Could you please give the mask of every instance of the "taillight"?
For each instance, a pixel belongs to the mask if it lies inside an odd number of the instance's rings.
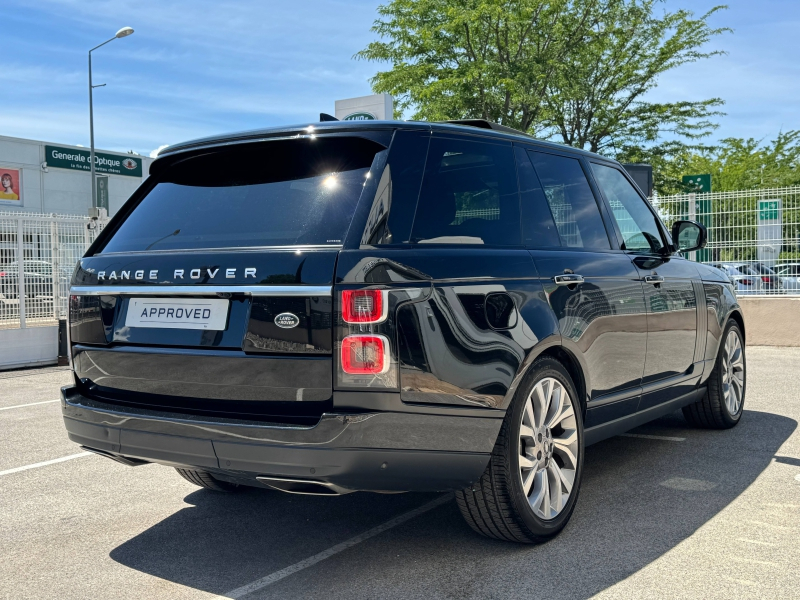
[[[767,276],[762,276],[761,278],[763,283],[765,283],[769,284],[773,283],[772,278],[773,277]]]
[[[408,301],[413,291],[392,289],[350,289],[340,291],[338,306],[335,310],[334,343],[335,373],[335,390],[398,389],[399,375],[396,345],[397,339],[394,319],[389,317],[389,313],[393,314],[398,301]]]
[[[739,279],[740,283],[744,285],[751,285],[754,283],[753,280],[747,279]]]
[[[0,271],[0,277],[4,277],[6,276],[6,272],[2,271]]]
[[[381,335],[351,335],[344,338],[341,345],[341,364],[343,372],[352,375],[376,375],[385,373],[389,370],[390,364],[388,339]]]
[[[368,324],[379,323],[385,320],[387,316],[388,303],[386,300],[386,292],[379,290],[344,290],[342,293],[342,318],[345,323]]]

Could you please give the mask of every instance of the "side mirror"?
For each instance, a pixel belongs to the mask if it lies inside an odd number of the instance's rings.
[[[671,233],[676,252],[690,252],[704,248],[707,242],[707,231],[705,226],[695,221],[683,220],[674,222]]]

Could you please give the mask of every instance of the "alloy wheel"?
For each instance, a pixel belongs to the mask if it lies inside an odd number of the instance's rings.
[[[522,415],[519,438],[519,470],[523,490],[534,513],[541,519],[548,520],[555,518],[566,506],[573,488],[578,462],[578,436],[576,416],[569,393],[563,384],[555,378],[547,377],[537,382],[526,399]]]
[[[731,329],[727,336],[722,357],[722,391],[726,406],[731,416],[735,416],[741,408],[744,395],[744,384],[745,364],[741,341],[737,331]]]

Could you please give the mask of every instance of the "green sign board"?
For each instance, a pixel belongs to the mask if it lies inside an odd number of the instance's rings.
[[[693,212],[693,219],[710,229],[712,224],[712,203],[710,199],[694,199],[695,209]],[[713,259],[709,248],[705,248],[695,252],[696,260],[700,262],[707,262]],[[689,205],[690,200],[687,199],[681,203],[680,219],[689,219],[692,212]]]
[[[141,178],[143,173],[141,157],[114,155],[95,151],[95,173],[110,174],[137,177]],[[91,171],[89,150],[69,148],[45,145],[45,161],[49,167],[86,171]]]
[[[686,175],[682,177],[682,182],[687,188],[687,192],[702,193],[707,193],[711,192],[711,174],[701,174],[699,175]]]
[[[95,175],[96,196],[97,208],[104,208],[109,211],[108,176],[99,176]]]
[[[376,120],[375,116],[371,113],[367,112],[355,112],[344,117],[343,120],[352,121],[372,120]]]
[[[780,220],[780,201],[776,200],[760,200],[758,203],[758,210],[759,212],[758,221],[765,221]]]

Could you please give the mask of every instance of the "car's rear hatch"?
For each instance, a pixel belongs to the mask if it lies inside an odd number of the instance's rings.
[[[108,229],[82,260],[72,280],[70,331],[74,368],[84,394],[102,401],[163,411],[287,422],[311,422],[332,405],[332,288],[337,257],[376,154],[385,148],[374,140],[352,136],[301,136],[287,139],[192,151],[156,161],[150,179],[110,223]]]

